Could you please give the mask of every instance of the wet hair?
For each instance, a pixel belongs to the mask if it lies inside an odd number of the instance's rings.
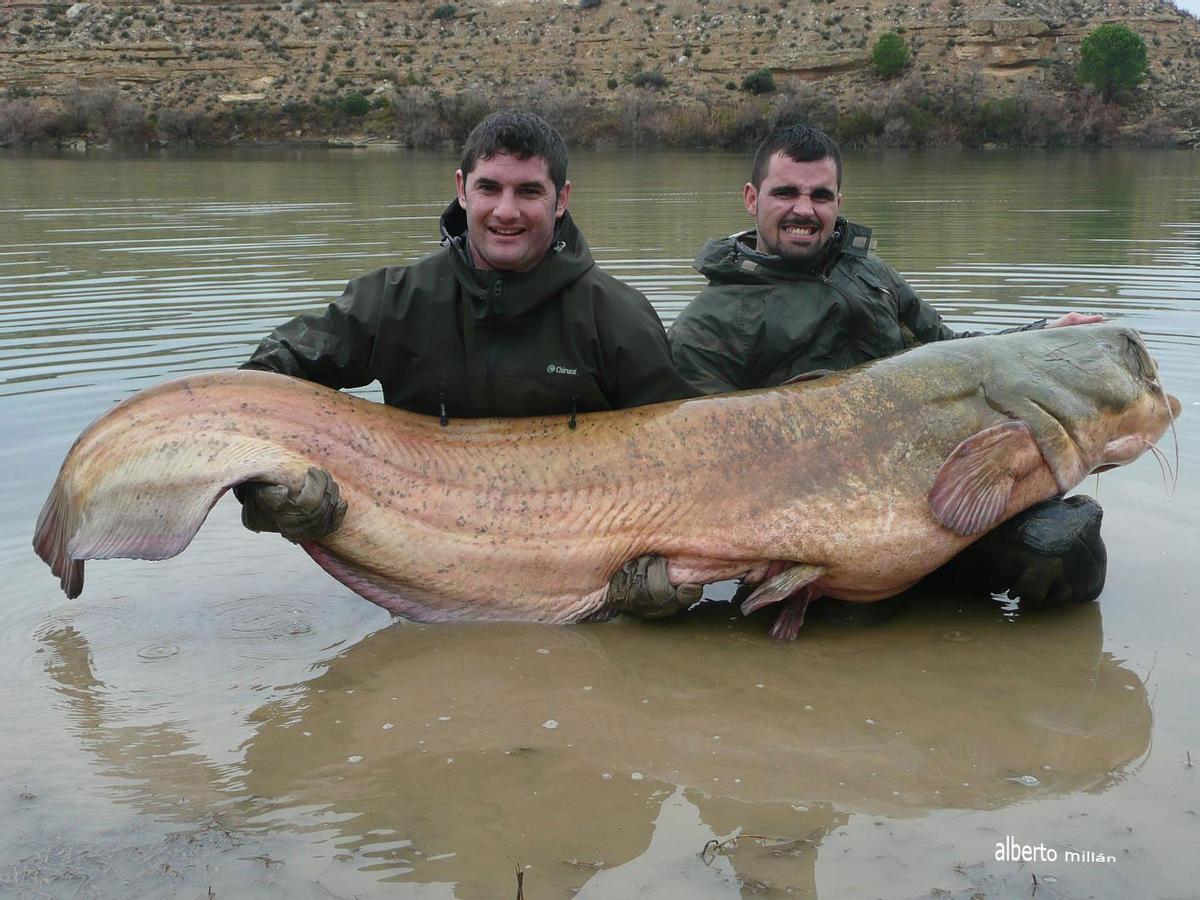
[[[837,176],[837,186],[839,190],[842,182],[842,163],[840,151],[836,143],[822,131],[807,125],[793,125],[775,129],[759,146],[754,159],[751,182],[756,189],[760,188],[772,158],[777,152],[797,162],[813,162],[829,158],[835,161]]]
[[[511,109],[505,109],[490,114],[476,125],[464,143],[460,168],[466,178],[480,159],[488,159],[499,153],[510,154],[522,160],[537,157],[545,160],[557,195],[565,185],[568,157],[565,143],[560,133],[535,113]]]

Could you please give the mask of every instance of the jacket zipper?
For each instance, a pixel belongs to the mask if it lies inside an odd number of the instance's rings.
[[[804,274],[804,278],[818,281],[837,294],[847,303],[849,312],[853,315],[853,299],[838,287],[826,273],[817,273],[815,274]],[[784,363],[790,367],[800,349],[798,349],[789,356],[785,358]],[[852,323],[851,327],[856,337],[858,330],[857,323]],[[756,357],[755,364],[758,362]]]
[[[836,293],[841,296],[846,303],[849,317],[849,327],[854,349],[857,352],[861,346],[863,338],[865,326],[863,319],[865,308],[860,308],[852,297],[840,288],[826,275],[822,273],[820,277],[823,282]]]
[[[494,327],[488,329],[488,349],[486,367],[486,376],[485,393],[488,415],[496,415],[494,396],[494,384],[497,365],[498,349],[496,343],[496,332]],[[490,305],[490,310],[494,325],[498,321],[502,311],[502,278],[497,278],[492,287]]]

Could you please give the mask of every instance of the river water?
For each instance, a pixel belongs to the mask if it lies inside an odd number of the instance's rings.
[[[453,157],[385,151],[280,150],[148,159],[0,157],[0,462],[4,486],[0,538],[0,895],[27,897],[512,897],[519,864],[529,898],[813,896],[1195,897],[1194,854],[1200,835],[1200,647],[1195,562],[1200,491],[1200,155],[1186,152],[848,155],[844,212],[876,229],[880,250],[954,325],[989,330],[1072,309],[1101,312],[1139,328],[1185,412],[1178,429],[1182,476],[1172,496],[1151,457],[1082,486],[1104,504],[1110,580],[1099,604],[1026,616],[995,599],[917,593],[891,620],[866,628],[817,619],[789,646],[769,640],[764,616],[744,620],[720,602],[673,621],[580,626],[416,625],[398,621],[341,587],[281,538],[242,531],[233,499],[222,499],[190,548],[170,562],[92,562],[84,596],[69,602],[29,547],[35,518],[71,441],[94,416],[130,393],[175,375],[235,366],[276,322],[335,297],[348,277],[380,265],[415,260],[436,247],[436,216],[450,195]],[[574,158],[572,208],[603,266],[645,291],[668,322],[703,283],[689,262],[704,239],[747,227],[739,196],[748,160],[731,154],[608,154]],[[995,858],[1010,838],[1039,857],[1024,863]]]

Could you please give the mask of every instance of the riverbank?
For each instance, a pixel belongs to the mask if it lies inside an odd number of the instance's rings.
[[[879,147],[955,148],[1036,147],[1200,146],[1200,129],[1178,128],[1161,115],[1147,114],[1143,104],[1106,102],[1088,89],[1062,94],[1027,85],[1012,97],[982,95],[974,78],[924,77],[915,73],[871,91],[863,105],[844,112],[810,86],[790,86],[763,97],[713,98],[697,106],[671,107],[634,93],[603,104],[531,90],[515,93],[472,91],[447,96],[426,88],[405,88],[388,97],[369,100],[356,92],[308,103],[242,105],[211,110],[149,109],[112,86],[73,90],[51,104],[31,97],[0,101],[0,146],[45,146],[76,149],[271,144],[350,146],[389,144],[411,148],[457,146],[483,114],[510,105],[536,110],[559,129],[573,147],[745,149],[754,145],[773,126],[802,120],[824,129],[848,148]]]
[[[0,145],[119,145],[226,144],[289,141],[395,141],[414,148],[457,142],[484,113],[508,104],[536,109],[578,146],[745,148],[777,121],[813,121],[851,146],[1018,147],[1195,144],[1200,138],[1200,22],[1163,0],[1007,0],[1003,6],[975,0],[924,0],[916,6],[890,5],[880,0],[802,6],[789,0],[717,11],[705,0],[631,5],[629,0],[470,2],[457,4],[291,1],[278,4],[138,3],[12,4],[0,11]],[[1080,41],[1101,23],[1125,23],[1146,40],[1149,63],[1146,81],[1119,104],[1106,102],[1076,81]],[[871,46],[887,30],[900,35],[912,56],[903,75],[884,79],[871,64]]]

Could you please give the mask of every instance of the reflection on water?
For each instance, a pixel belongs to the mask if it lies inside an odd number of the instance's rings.
[[[170,720],[129,723],[122,709],[132,699],[98,680],[84,635],[68,625],[44,631],[46,671],[67,701],[72,729],[110,776],[121,778],[120,799],[156,816],[178,809],[219,811],[225,828],[241,833],[322,832],[318,855],[348,857],[385,880],[437,882],[453,858],[457,897],[491,897],[515,859],[527,865],[540,894],[614,885],[647,854],[658,860],[682,839],[686,868],[671,877],[722,880],[697,854],[706,841],[745,832],[772,838],[766,845],[747,839],[724,855],[732,897],[741,882],[814,890],[814,864],[823,836],[844,824],[850,812],[906,817],[947,809],[988,809],[1076,791],[1101,791],[1124,778],[1148,750],[1152,718],[1143,683],[1102,649],[1099,607],[1091,605],[1017,629],[980,603],[965,616],[947,618],[950,600],[925,596],[918,612],[890,625],[850,633],[818,628],[806,638],[802,659],[716,608],[677,624],[566,628],[397,625],[377,632],[324,663],[322,674],[254,708],[242,760],[222,766],[197,754],[180,724]],[[947,680],[945,673],[970,670],[971,678]],[[657,659],[674,658],[667,680]]]
[[[90,573],[87,602],[68,603],[28,547],[34,519],[70,441],[95,415],[131,392],[176,374],[236,365],[275,323],[331,299],[347,279],[374,266],[417,259],[436,246],[436,218],[451,192],[452,156],[275,151],[152,160],[0,157],[0,403],[9,440],[0,442],[6,516],[0,532],[0,700],[12,725],[1,732],[0,827],[16,837],[0,849],[0,893],[53,896],[280,896],[488,897],[514,894],[514,864],[526,865],[527,896],[735,896],[788,891],[805,896],[1027,894],[1030,871],[993,862],[991,844],[1005,835],[1122,852],[1120,867],[1056,869],[1038,896],[1187,895],[1193,888],[1179,868],[1200,835],[1186,754],[1200,747],[1190,688],[1200,674],[1190,562],[1200,517],[1194,480],[1199,415],[1200,158],[1190,153],[859,154],[846,158],[846,214],[876,228],[882,253],[957,325],[987,330],[1076,309],[1103,312],[1139,328],[1186,412],[1179,425],[1183,475],[1174,498],[1165,498],[1156,467],[1144,463],[1086,486],[1104,503],[1111,575],[1100,605],[1030,616],[1006,614],[985,600],[921,596],[889,623],[861,631],[815,622],[800,642],[785,648],[716,605],[679,622],[563,628],[399,625],[320,573],[295,546],[241,530],[235,503],[221,502],[187,552],[161,564],[114,561]],[[747,227],[738,192],[748,160],[723,154],[577,155],[571,206],[603,266],[646,292],[668,322],[702,285],[689,263],[703,239]],[[702,858],[703,846],[743,836]]]

